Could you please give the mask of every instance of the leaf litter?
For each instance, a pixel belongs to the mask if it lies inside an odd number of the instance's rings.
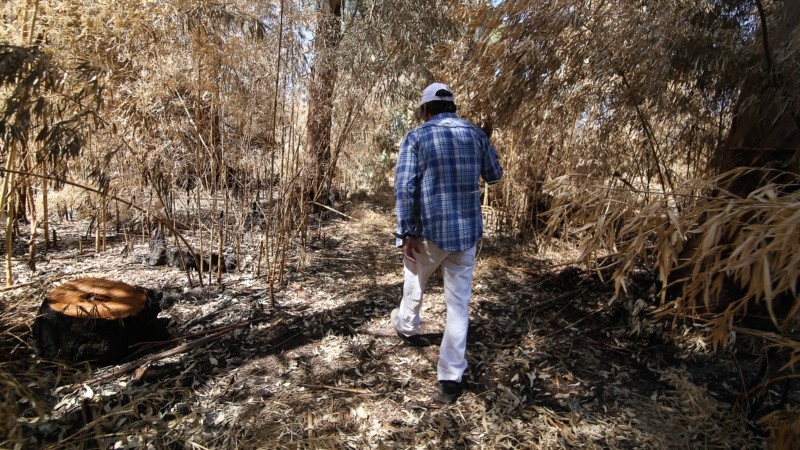
[[[7,355],[0,366],[0,381],[4,387],[3,446],[26,448],[163,448],[176,445],[186,448],[602,448],[755,448],[767,442],[738,397],[744,376],[752,376],[732,352],[712,354],[704,347],[702,330],[690,325],[668,326],[650,316],[658,301],[649,279],[631,284],[625,296],[618,296],[595,275],[565,264],[576,252],[526,250],[502,236],[488,234],[482,243],[475,273],[464,392],[454,406],[435,405],[437,359],[445,313],[441,276],[433,275],[422,307],[422,332],[433,344],[424,348],[404,347],[389,325],[388,315],[400,300],[402,267],[399,252],[393,247],[391,210],[361,205],[347,213],[357,220],[331,219],[321,223],[301,255],[290,264],[285,285],[275,294],[279,308],[271,310],[265,282],[248,271],[226,274],[221,285],[190,287],[181,271],[142,264],[148,243],[139,243],[124,259],[113,249],[94,256],[73,257],[75,249],[54,249],[29,279],[38,283],[5,292],[2,346]],[[175,305],[161,314],[170,319],[174,341],[146,347],[131,363],[135,370],[119,371],[124,366],[94,367],[40,360],[31,354],[28,329],[43,294],[63,279],[78,276],[102,276],[164,291],[175,298]],[[192,342],[183,351],[148,360],[148,356]]]

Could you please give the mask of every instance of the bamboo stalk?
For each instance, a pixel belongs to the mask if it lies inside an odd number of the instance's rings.
[[[209,286],[212,284],[212,277],[214,272],[211,268],[211,264],[213,257],[213,252],[215,245],[216,235],[216,226],[222,226],[217,214],[218,202],[217,196],[220,189],[220,181],[224,175],[222,175],[220,170],[221,162],[216,148],[212,147],[212,176],[211,215],[211,228],[209,233],[208,254],[209,257],[207,271],[208,282]],[[215,147],[213,134],[214,130],[212,126],[211,131],[212,135],[210,138],[211,145]],[[214,112],[212,108],[212,117]]]
[[[278,105],[279,89],[281,79],[282,61],[282,57],[281,52],[283,44],[284,8],[284,1],[281,0],[279,14],[278,43],[278,57],[276,62],[275,87],[272,109],[272,125],[271,134],[273,146],[270,156],[270,166],[268,178],[270,180],[268,194],[268,201],[271,206],[275,200],[275,183],[272,181],[275,173],[276,151],[275,152],[276,138]],[[270,213],[268,216],[263,244],[263,253],[267,256],[268,272],[268,281],[270,302],[270,306],[274,308],[276,304],[274,293],[275,286],[274,282],[275,274],[275,260],[277,256],[277,247],[274,242],[275,227],[276,221],[275,214]],[[259,257],[259,268],[260,270],[261,257]]]
[[[49,180],[46,178],[47,174],[47,157],[45,156],[42,160],[42,173],[44,177],[42,179],[42,209],[43,223],[42,221],[45,244],[45,250],[50,248],[49,215],[48,195],[49,191]]]
[[[278,103],[280,80],[281,80],[283,36],[284,18],[284,1],[282,0],[280,2],[278,36],[278,43],[275,80],[275,92],[273,101],[272,134],[272,142],[274,146],[276,142],[277,121]],[[269,176],[272,177],[275,172],[275,153],[274,148],[270,159],[271,163]],[[275,183],[270,183],[270,199],[272,198],[273,184]]]
[[[266,258],[267,270],[268,289],[270,300],[270,306],[275,307],[273,275],[273,269],[272,260],[273,256],[272,243],[272,230],[273,220],[271,217],[267,222],[267,226],[265,231],[264,244],[264,254]]]
[[[121,228],[122,228],[121,223],[121,216],[119,206],[119,202],[115,200],[115,229],[116,233],[119,233]]]
[[[13,226],[16,219],[16,209],[12,205],[8,205],[13,207],[8,208],[7,212],[6,235],[5,246],[6,244],[6,252],[5,256],[6,262],[6,285],[9,286],[13,285],[13,272],[12,265],[13,243]],[[11,193],[12,197],[16,195],[13,189]]]
[[[196,262],[198,269],[198,275],[199,283],[202,288],[204,284],[202,272],[203,268],[203,256],[204,258],[203,237],[202,229],[200,225],[202,223],[201,210],[201,186],[198,186],[196,190],[197,190],[197,210],[196,219],[199,227],[200,227],[199,238],[199,250]]]
[[[284,280],[285,270],[285,266],[286,256],[288,252],[288,243],[289,245],[288,233],[284,233],[284,238],[281,257],[279,272],[279,282],[282,284]]]
[[[224,212],[223,216],[220,220],[220,223],[218,233],[218,240],[217,251],[218,255],[217,274],[217,283],[221,284],[222,279],[223,259],[223,244],[225,233],[225,229],[224,222],[229,212],[228,209],[228,194],[226,189],[224,201]]]
[[[236,266],[237,268],[241,267],[241,233],[237,233],[235,237],[235,248],[236,262]]]
[[[101,204],[102,208],[102,251],[106,251],[107,247],[107,233],[108,211],[108,202],[105,198]]]
[[[96,224],[95,229],[95,253],[100,253],[100,232],[101,226],[100,222],[102,219],[102,205],[95,211],[95,220]]]
[[[13,273],[11,264],[13,249],[13,226],[16,219],[16,208],[8,207],[14,204],[7,201],[13,196],[8,195],[13,192],[17,174],[13,173],[9,175],[8,171],[14,168],[16,156],[16,146],[12,143],[7,162],[2,193],[0,200],[0,211],[7,209],[6,238],[6,282],[7,286],[13,286]],[[31,45],[38,13],[39,0],[35,0],[33,4],[33,13],[29,27],[28,18],[29,2],[26,2],[23,21],[23,32],[22,39],[29,45]],[[29,252],[29,266],[31,270],[35,270],[35,245],[37,224],[35,208],[32,208],[33,218],[31,225],[31,238]],[[30,202],[34,202],[32,191],[28,183]],[[46,204],[46,188],[45,191],[44,210],[47,211]],[[47,233],[45,238],[47,243]]]
[[[31,271],[35,271],[36,243],[36,239],[38,235],[37,230],[38,224],[37,215],[33,185],[29,177],[24,177],[22,189],[25,193],[28,211],[31,217],[30,224],[30,235],[29,248],[28,265]],[[33,156],[28,154],[25,163],[25,167],[29,172],[31,165],[30,160]]]
[[[25,4],[23,11],[22,24],[21,37],[23,42],[28,43],[28,36],[33,34],[29,33],[28,26],[28,22],[30,0],[28,0]]]
[[[146,216],[146,220],[142,223],[143,237],[145,243],[147,240],[146,223],[150,223],[149,211],[129,201],[120,198],[116,196],[106,194],[99,190],[82,184],[55,177],[47,177],[47,178],[91,192],[110,198],[138,211]],[[184,225],[176,221],[163,218],[156,216],[154,220],[165,226],[178,237],[191,252],[192,248],[186,239],[179,233],[173,224]],[[13,169],[0,169],[3,173],[12,174],[24,175],[43,178],[44,176],[37,173],[26,172]]]
[[[217,221],[212,220],[211,225],[209,232],[208,250],[207,252],[209,257],[208,259],[208,263],[205,268],[207,272],[207,279],[209,286],[212,285],[212,276],[214,272],[211,268],[211,265],[213,257],[213,252],[215,245],[216,238],[217,234],[216,233]],[[212,217],[214,214],[212,208]]]
[[[123,254],[127,254],[128,252],[132,250],[132,246],[130,240],[129,234],[127,226],[121,231],[123,231],[123,235],[125,244],[124,247]]]
[[[224,133],[219,132],[219,138],[220,144],[219,155],[222,171],[221,181],[223,188],[223,201],[222,214],[219,218],[217,252],[217,268],[216,272],[217,284],[221,285],[222,280],[223,258],[223,245],[229,210],[229,191],[228,187],[229,183],[227,165],[225,161],[225,148]],[[221,116],[223,112],[219,112],[220,120],[225,120]],[[235,186],[236,180],[233,180]]]
[[[34,0],[33,14],[31,18],[28,36],[27,37],[27,45],[32,45],[36,22],[38,17],[39,3],[41,2],[38,0]],[[26,16],[27,14],[27,7],[26,9]]]
[[[256,267],[256,278],[260,277],[262,261],[264,253],[264,243],[263,238],[259,243],[259,250],[257,262]]]
[[[38,237],[38,220],[35,214],[32,214],[30,233],[28,266],[33,273],[36,269],[36,263],[35,265],[36,257],[36,240]]]
[[[270,279],[272,284],[278,276],[278,270],[282,259],[281,254],[282,245],[285,234],[282,229],[277,234],[276,239],[274,250],[274,254],[270,266]]]
[[[177,237],[173,232],[173,238],[175,242],[175,245],[178,250],[178,255],[182,267],[186,273],[188,281],[190,287],[194,287],[192,279],[191,270],[188,265],[184,259],[183,253],[180,251],[180,247],[179,242]],[[200,283],[202,287],[202,275],[200,275]],[[188,251],[191,252],[191,249],[187,248]]]
[[[13,244],[12,234],[15,217],[15,209],[12,202],[8,201],[13,197],[14,191],[15,173],[9,171],[13,169],[16,156],[16,144],[12,143],[9,153],[6,165],[6,175],[4,179],[2,194],[0,198],[0,212],[4,209],[7,211],[5,244],[6,248],[5,261],[5,268],[6,286],[13,286],[12,262]]]

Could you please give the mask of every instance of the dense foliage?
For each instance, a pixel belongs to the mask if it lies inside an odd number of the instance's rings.
[[[257,239],[257,278],[263,273],[271,295],[282,286],[286,255],[303,247],[310,223],[319,218],[324,198],[307,199],[303,173],[308,171],[307,116],[319,90],[311,89],[314,71],[326,70],[324,128],[324,181],[327,190],[375,195],[389,189],[395,152],[404,133],[416,124],[415,105],[422,86],[436,79],[453,85],[461,114],[492,132],[506,172],[505,182],[485,192],[486,217],[493,232],[518,238],[520,245],[554,236],[576,243],[585,266],[613,279],[623,293],[632,274],[653,272],[661,286],[660,312],[709,321],[715,346],[728,346],[742,316],[764,309],[770,342],[787,350],[786,371],[795,367],[800,355],[797,332],[799,258],[797,234],[798,56],[796,3],[777,0],[625,1],[524,0],[451,2],[351,0],[335,18],[336,48],[326,49],[317,24],[331,23],[323,1],[62,1],[12,0],[0,6],[0,151],[7,285],[14,281],[11,265],[14,242],[24,238],[19,224],[29,221],[28,257],[34,269],[38,242],[49,245],[48,221],[56,208],[78,208],[91,223],[100,249],[111,215],[127,233],[148,234],[158,223],[175,233],[194,229],[199,253],[240,246],[242,239]],[[753,142],[736,136],[758,136],[756,122],[769,122],[763,136],[783,139]]]

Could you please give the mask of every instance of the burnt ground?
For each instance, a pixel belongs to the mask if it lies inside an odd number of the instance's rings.
[[[361,203],[346,211],[354,220],[332,216],[310,231],[306,245],[288,258],[285,282],[275,290],[276,307],[272,307],[265,277],[256,278],[253,258],[215,284],[190,286],[185,273],[173,267],[146,265],[148,243],[141,239],[124,255],[122,238],[110,239],[108,250],[97,255],[86,250],[92,245],[66,240],[40,258],[35,274],[24,267],[22,246],[17,271],[21,287],[3,290],[1,383],[5,393],[0,426],[0,447],[30,448],[370,448],[763,448],[768,437],[754,419],[777,401],[778,389],[754,399],[740,394],[759,379],[764,359],[742,337],[733,348],[713,353],[701,327],[651,316],[658,302],[652,278],[644,271],[626,294],[617,295],[608,283],[569,264],[574,255],[569,248],[553,245],[536,249],[490,233],[482,242],[475,274],[464,393],[454,406],[439,406],[432,402],[436,387],[436,363],[444,316],[441,276],[433,276],[423,307],[423,332],[432,345],[420,348],[403,346],[388,324],[389,313],[399,302],[402,266],[399,251],[393,247],[391,207]],[[127,362],[103,367],[44,360],[32,354],[29,329],[45,291],[78,276],[99,276],[161,291],[175,301],[165,312],[174,341],[150,344]],[[184,344],[185,348],[171,356],[156,359],[151,356]]]

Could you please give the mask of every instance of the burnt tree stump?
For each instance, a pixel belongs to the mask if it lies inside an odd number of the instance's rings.
[[[160,230],[155,230],[152,235],[149,244],[149,252],[146,261],[150,266],[160,266],[166,264],[167,260],[166,243],[163,234]]]
[[[41,357],[62,359],[73,362],[90,361],[104,364],[117,363],[133,352],[131,346],[139,342],[163,340],[169,337],[166,327],[166,320],[157,317],[162,308],[162,293],[131,286],[121,282],[97,278],[82,278],[56,287],[49,292],[43,302],[32,328],[35,352]]]

